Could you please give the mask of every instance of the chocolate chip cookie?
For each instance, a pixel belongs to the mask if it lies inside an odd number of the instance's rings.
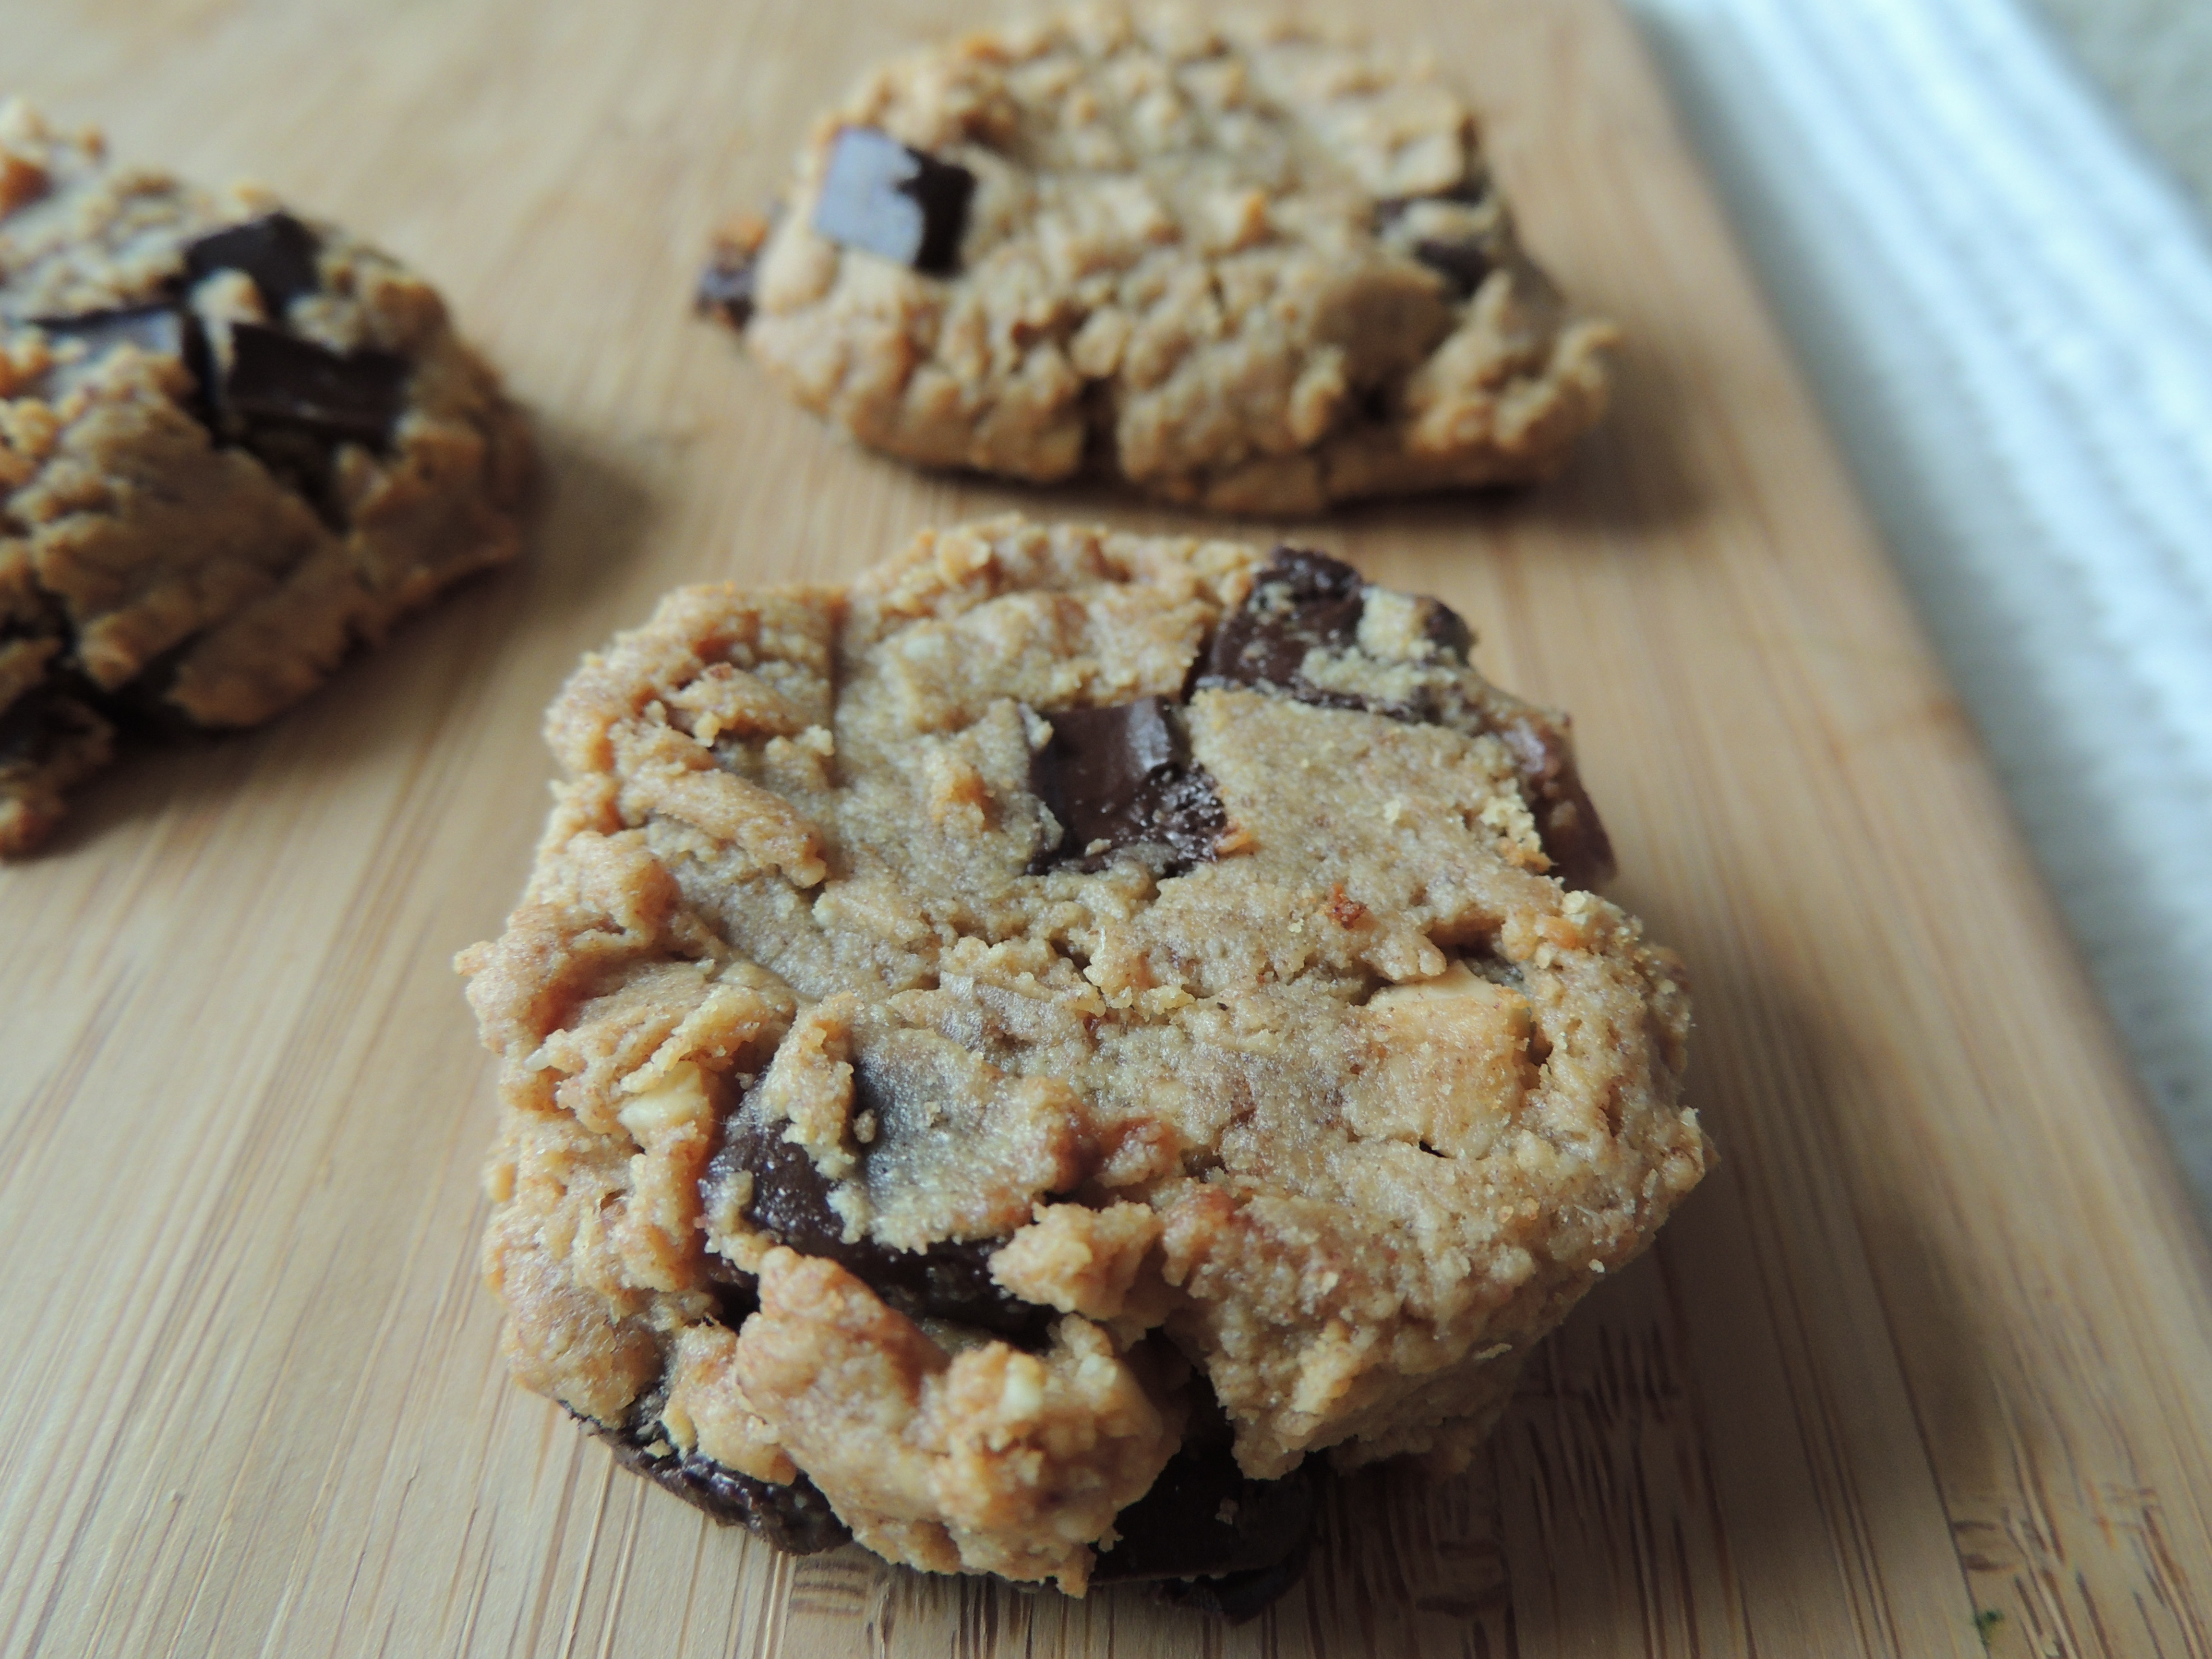
[[[1680,1095],[1689,1014],[1680,964],[1590,886],[1611,860],[1561,717],[1499,691],[1468,665],[1469,629],[1441,602],[1380,589],[1324,554],[1005,520],[934,533],[846,587],[684,588],[577,671],[548,717],[563,777],[534,875],[503,936],[460,957],[486,1042],[502,1060],[486,1261],[514,1370],[684,1497],[796,1549],[855,1539],[908,1565],[1085,1585],[1143,1579],[1239,1617],[1293,1581],[1313,1522],[1316,1469],[1403,1455],[1461,1464],[1504,1407],[1525,1354],[1602,1273],[1634,1256],[1704,1171],[1705,1142]]]
[[[0,856],[29,851],[63,815],[66,791],[108,760],[116,726],[231,728],[264,721],[314,689],[346,653],[460,577],[514,555],[531,452],[526,430],[488,368],[454,333],[438,295],[387,257],[249,188],[211,195],[161,173],[110,166],[96,134],[62,134],[17,100],[0,107]]]
[[[1097,471],[1172,501],[1245,513],[1301,513],[1352,498],[1528,479],[1550,473],[1603,408],[1608,324],[1577,315],[1522,248],[1467,106],[1439,76],[1360,43],[1291,26],[1217,28],[1182,15],[1096,9],[1047,23],[972,34],[880,70],[817,125],[776,216],[732,221],[697,290],[701,306],[739,329],[750,354],[794,398],[867,444],[916,462],[1048,483]]]

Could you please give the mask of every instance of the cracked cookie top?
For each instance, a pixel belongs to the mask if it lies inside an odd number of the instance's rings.
[[[1350,498],[1530,478],[1551,472],[1603,408],[1608,325],[1576,315],[1522,248],[1467,106],[1430,66],[1293,24],[1213,27],[1183,13],[1098,7],[1041,23],[967,35],[879,70],[817,123],[775,215],[737,217],[724,230],[699,289],[700,304],[740,328],[750,353],[793,397],[866,443],[911,460],[1047,482],[1101,470],[1157,496],[1237,512],[1302,512]]]
[[[1703,1171],[1705,1141],[1679,1097],[1689,1013],[1678,963],[1589,885],[1610,860],[1562,718],[1501,692],[1468,665],[1470,630],[1440,602],[1381,590],[1324,555],[1006,520],[934,533],[844,588],[684,588],[579,669],[547,718],[563,776],[528,890],[501,938],[461,958],[504,1102],[486,1258],[518,1376],[611,1434],[667,1481],[749,1520],[825,1501],[861,1543],[912,1565],[1085,1583],[1269,1567],[1279,1589],[1311,1504],[1288,1486],[1306,1455],[1464,1457],[1502,1407],[1522,1357],[1603,1271],[1631,1259]],[[1144,1542],[1120,1539],[1115,1515],[1142,1499]]]

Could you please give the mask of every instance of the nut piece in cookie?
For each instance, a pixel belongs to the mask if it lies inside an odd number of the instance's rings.
[[[1589,885],[1609,863],[1564,718],[1500,691],[1469,665],[1472,630],[1441,601],[1381,589],[1329,556],[1001,520],[933,534],[845,587],[688,587],[580,666],[547,719],[564,776],[532,881],[504,935],[460,958],[502,1096],[485,1258],[518,1379],[586,1419],[636,1467],[705,1509],[798,1549],[843,1536],[903,1565],[1060,1585],[1132,1583],[1232,1620],[1254,1614],[1297,1580],[1327,1468],[1401,1455],[1463,1462],[1503,1407],[1525,1356],[1601,1273],[1632,1259],[1704,1172],[1706,1143],[1680,1096],[1689,1015],[1680,963]]]
[[[952,41],[879,69],[814,127],[775,222],[719,238],[698,289],[700,307],[739,330],[752,356],[794,398],[865,443],[913,461],[1048,482],[1101,470],[1152,495],[1233,512],[1300,512],[1358,497],[1526,480],[1552,473],[1603,408],[1610,325],[1576,314],[1521,246],[1468,107],[1436,74],[1369,46],[1286,24],[1211,26],[1187,14],[1105,8]]]
[[[531,457],[528,434],[489,368],[455,333],[434,291],[339,228],[303,219],[252,188],[213,195],[160,173],[108,167],[97,136],[63,134],[17,100],[0,106],[0,857],[29,852],[63,816],[66,791],[107,761],[117,725],[167,730],[248,726],[275,715],[322,683],[344,655],[461,577],[515,555]]]

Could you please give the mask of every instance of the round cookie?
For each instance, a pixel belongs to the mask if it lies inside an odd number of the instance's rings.
[[[1047,23],[970,34],[881,69],[817,124],[774,222],[741,217],[725,229],[699,290],[700,304],[739,327],[748,350],[793,398],[866,443],[910,460],[1048,483],[1099,470],[1168,500],[1243,513],[1298,513],[1357,497],[1530,479],[1551,473],[1603,409],[1608,324],[1576,315],[1520,246],[1465,104],[1432,70],[1300,26],[1215,28],[1184,15],[1097,9]]]
[[[19,100],[0,106],[0,856],[29,851],[61,817],[67,789],[107,760],[115,723],[226,729],[261,722],[313,690],[348,653],[460,577],[515,555],[532,453],[526,428],[487,366],[456,336],[437,294],[399,265],[334,226],[298,218],[257,189],[208,194],[162,173],[110,166],[98,135],[58,133]]]
[[[1350,1466],[1402,1453],[1460,1464],[1502,1409],[1525,1354],[1603,1272],[1632,1258],[1704,1170],[1705,1142],[1680,1095],[1689,1016],[1679,963],[1587,884],[1609,866],[1603,831],[1576,777],[1565,720],[1502,693],[1467,665],[1468,629],[1440,602],[1381,590],[1322,554],[1031,525],[1016,517],[933,534],[846,587],[688,587],[578,669],[547,719],[563,777],[529,889],[502,937],[459,958],[502,1094],[485,1259],[514,1367],[687,1497],[797,1548],[853,1537],[894,1562],[1033,1581],[1189,1580],[1200,1604],[1249,1613],[1295,1578],[1313,1510],[1312,1454]]]

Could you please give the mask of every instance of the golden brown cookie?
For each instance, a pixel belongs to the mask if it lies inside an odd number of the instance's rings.
[[[1441,603],[1372,587],[1334,558],[1004,520],[933,534],[845,588],[689,587],[578,669],[547,720],[565,775],[527,892],[501,938],[461,957],[486,1042],[501,1056],[502,1110],[486,1259],[515,1370],[694,1500],[800,1548],[852,1536],[894,1562],[1060,1583],[1194,1579],[1206,1604],[1249,1613],[1294,1578],[1312,1510],[1310,1459],[1463,1461],[1502,1408],[1525,1354],[1603,1272],[1631,1260],[1704,1170],[1705,1142],[1680,1097],[1689,1012],[1678,963],[1587,884],[1610,860],[1561,718],[1499,691],[1468,665],[1468,629]]]
[[[60,134],[19,101],[0,106],[0,856],[29,851],[63,815],[65,791],[106,761],[115,722],[225,729],[266,720],[323,682],[343,656],[463,575],[514,556],[530,456],[528,434],[489,369],[455,334],[438,295],[416,276],[336,227],[301,218],[251,188],[210,195],[162,173],[109,165],[97,134]]]
[[[1577,314],[1523,251],[1483,154],[1474,115],[1440,76],[1356,40],[1288,25],[1216,27],[1183,14],[1095,8],[1042,23],[970,34],[883,68],[816,125],[775,220],[733,221],[702,282],[701,304],[739,327],[750,354],[793,397],[865,443],[910,460],[1049,483],[1097,470],[1172,501],[1251,514],[1303,512],[1357,497],[1529,479],[1551,473],[1603,408],[1609,325]]]

